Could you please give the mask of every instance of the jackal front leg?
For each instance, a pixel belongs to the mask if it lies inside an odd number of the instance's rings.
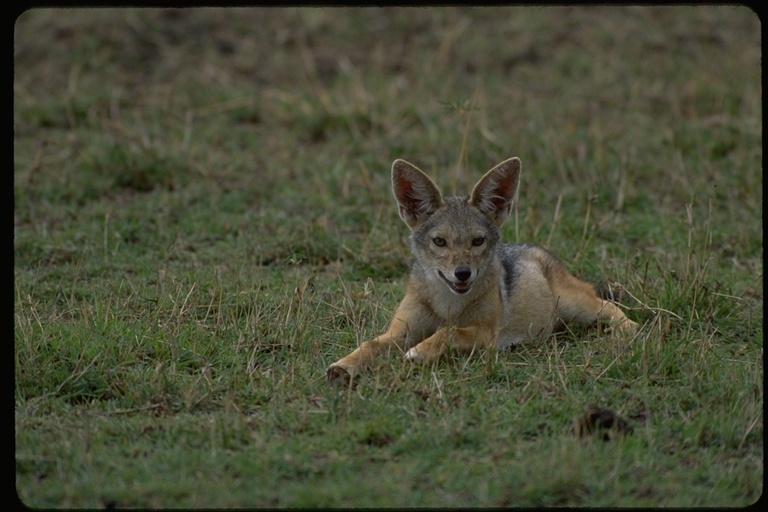
[[[347,386],[351,385],[358,373],[371,365],[376,358],[388,355],[392,347],[401,347],[405,339],[405,331],[397,324],[381,335],[371,340],[363,342],[360,346],[351,353],[332,364],[327,370],[326,374],[327,380],[331,383]]]
[[[359,347],[349,354],[335,362],[327,369],[326,376],[330,383],[348,386],[352,384],[359,373],[370,366],[378,357],[386,357],[394,348],[401,351],[414,345],[433,333],[439,323],[432,313],[416,302],[406,297],[396,309],[387,331],[371,340],[361,343]]]
[[[437,332],[412,348],[404,355],[407,360],[420,363],[430,363],[438,359],[449,350],[455,350],[461,352],[469,352],[476,348],[491,348],[496,345],[497,333],[492,329],[481,327],[473,326],[469,327],[450,327],[440,328]]]

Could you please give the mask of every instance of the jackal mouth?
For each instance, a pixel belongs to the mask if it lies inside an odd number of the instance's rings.
[[[472,283],[468,281],[469,282],[462,282],[456,283],[448,279],[442,272],[438,270],[438,274],[451,289],[455,292],[459,294],[463,294],[469,291],[471,287]]]

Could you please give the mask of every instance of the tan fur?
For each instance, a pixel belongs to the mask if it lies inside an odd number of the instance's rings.
[[[477,348],[501,348],[546,337],[558,322],[592,323],[606,321],[619,333],[630,334],[638,327],[617,306],[598,297],[593,287],[571,275],[555,255],[536,245],[502,243],[500,227],[510,212],[519,181],[521,161],[516,157],[504,161],[486,173],[476,185],[468,197],[443,197],[432,180],[416,167],[402,160],[395,160],[392,168],[393,192],[398,203],[400,216],[411,229],[411,243],[414,261],[406,287],[405,296],[396,309],[386,332],[365,343],[327,368],[327,378],[331,382],[350,386],[356,376],[377,358],[389,355],[393,348],[413,362],[427,363],[435,361],[449,349],[467,353]]]

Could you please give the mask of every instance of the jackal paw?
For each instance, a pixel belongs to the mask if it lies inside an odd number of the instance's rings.
[[[637,323],[627,318],[622,319],[622,320],[615,323],[611,324],[611,328],[612,334],[627,335],[631,335],[637,332],[639,327]]]
[[[404,356],[406,360],[411,362],[416,363],[422,362],[424,358],[421,352],[415,347],[413,347],[406,352]]]
[[[433,362],[439,358],[439,354],[435,354],[429,350],[424,348],[413,347],[404,354],[404,358],[408,361],[414,363],[419,363],[424,364]]]
[[[344,387],[349,387],[354,386],[356,380],[354,375],[348,370],[341,366],[333,365],[326,370],[326,378],[329,383],[335,385],[340,385]]]

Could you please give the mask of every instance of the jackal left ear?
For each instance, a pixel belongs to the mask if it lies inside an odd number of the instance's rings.
[[[412,164],[401,159],[393,161],[392,172],[392,179],[393,193],[398,204],[400,216],[408,226],[412,229],[419,225],[435,211],[445,204],[437,185],[422,171]]]
[[[469,203],[484,213],[499,226],[503,224],[510,211],[518,187],[521,168],[521,160],[517,157],[512,157],[502,162],[487,172],[475,186],[472,191]]]

